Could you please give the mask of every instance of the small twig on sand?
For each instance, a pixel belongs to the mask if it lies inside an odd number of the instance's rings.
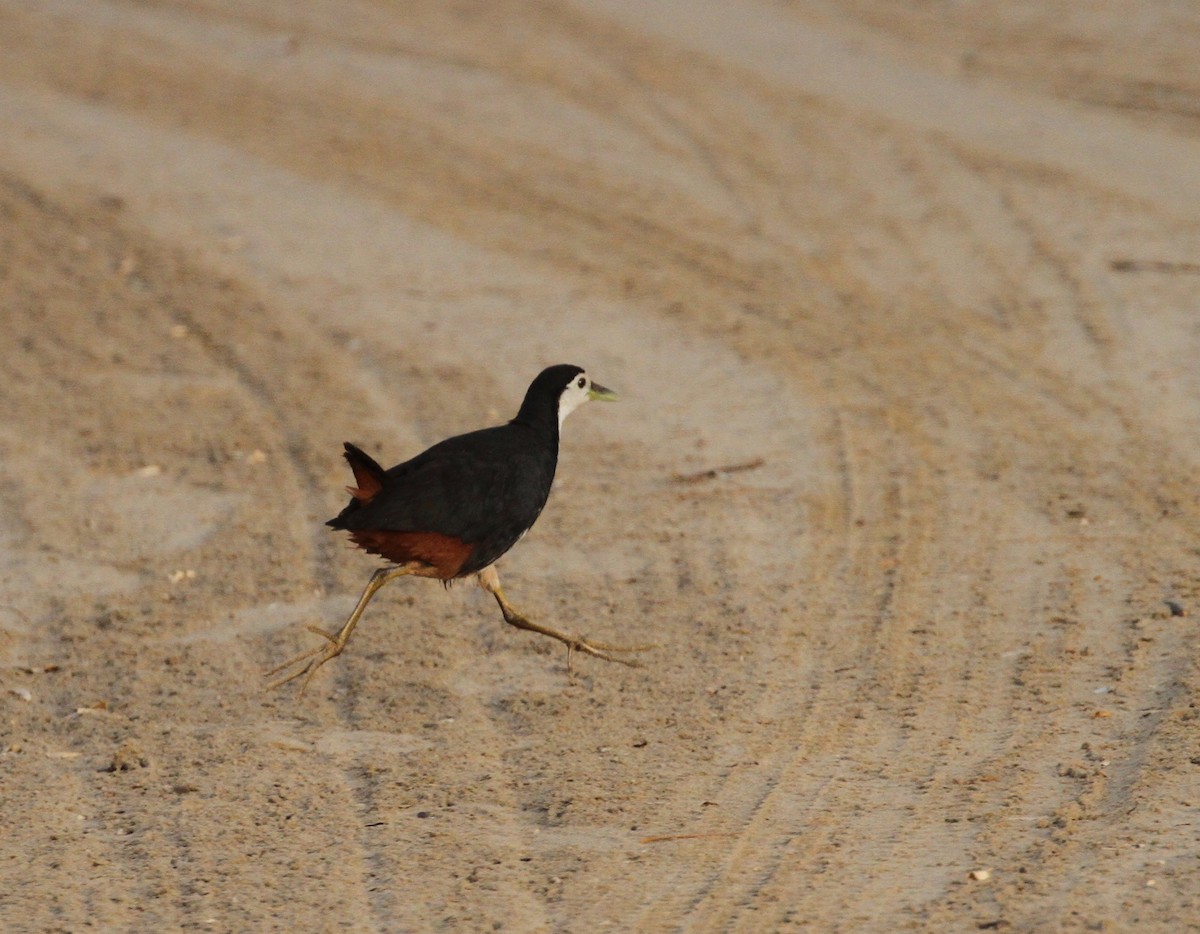
[[[20,618],[22,622],[28,625],[32,625],[29,616],[21,610],[15,606],[5,604],[0,606],[0,611],[5,611],[10,612]]]
[[[1200,274],[1200,262],[1155,260],[1141,260],[1126,258],[1109,260],[1110,269],[1116,272],[1148,272],[1194,274]]]
[[[699,833],[679,834],[659,835],[649,836],[641,838],[640,842],[645,844],[683,840],[733,837],[737,834],[730,832],[713,832],[711,833]]]
[[[692,484],[714,479],[725,474],[747,471],[759,468],[766,462],[762,457],[740,463],[715,467],[693,473],[685,474],[672,474],[671,481],[675,483]]]

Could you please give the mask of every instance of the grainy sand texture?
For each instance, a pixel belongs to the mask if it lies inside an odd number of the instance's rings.
[[[1200,53],[1200,11],[1189,3],[708,0],[410,0],[6,0],[0,10],[0,928],[6,931],[766,932],[1200,930]],[[377,562],[321,524],[345,504],[344,439],[392,465],[448,435],[507,420],[543,365],[578,362],[624,401],[585,407],[566,423],[556,488],[538,525],[500,564],[509,598],[532,618],[606,642],[655,643],[638,670],[578,657],[569,673],[562,645],[508,627],[478,588],[402,579],[375,598],[348,649],[311,682],[266,693],[264,672],[341,624]]]

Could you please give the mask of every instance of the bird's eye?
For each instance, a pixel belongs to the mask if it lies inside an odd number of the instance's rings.
[[[586,383],[586,379],[581,376],[577,382],[577,386],[581,389],[585,387]]]

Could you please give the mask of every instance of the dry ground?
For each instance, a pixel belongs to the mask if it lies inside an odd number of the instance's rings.
[[[1101,2],[794,3],[658,0],[503,2],[8,0],[0,4],[0,696],[0,925],[4,930],[723,931],[1196,930],[1200,924],[1200,742],[1196,703],[1200,560],[1200,16],[1192,5]],[[340,441],[350,438],[391,464],[448,434],[508,418],[538,368],[578,361],[626,401],[586,408],[568,422],[557,490],[536,530],[501,563],[510,597],[534,617],[611,641],[659,643],[638,671],[583,659],[569,677],[561,647],[508,629],[478,590],[400,581],[376,599],[347,654],[322,671],[307,694],[263,691],[262,671],[312,642],[306,624],[338,625],[374,565],[320,525],[344,503]]]

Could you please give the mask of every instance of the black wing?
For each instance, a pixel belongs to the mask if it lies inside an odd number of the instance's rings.
[[[535,522],[548,497],[557,461],[557,443],[547,445],[542,437],[520,425],[508,424],[446,439],[411,460],[384,471],[382,485],[369,500],[353,499],[339,516],[327,523],[334,528],[434,532],[466,542],[491,545],[486,550],[507,549]]]

